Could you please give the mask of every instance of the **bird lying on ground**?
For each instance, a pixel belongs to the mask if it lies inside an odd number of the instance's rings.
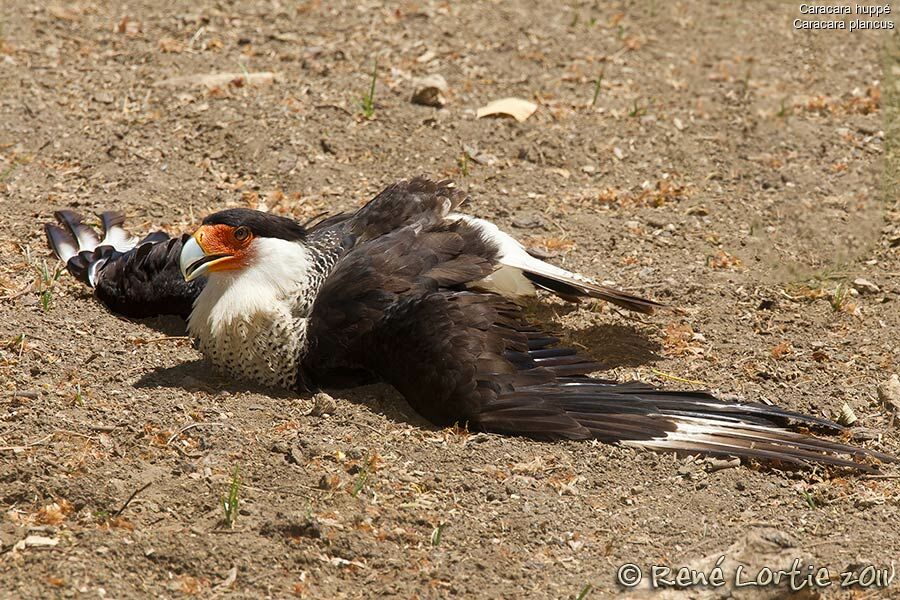
[[[660,304],[602,285],[531,256],[518,242],[487,221],[455,212],[466,197],[449,183],[416,178],[389,186],[358,211],[327,218],[308,227],[287,218],[246,209],[229,209],[207,216],[194,234],[175,238],[159,231],[139,240],[125,232],[121,214],[102,213],[103,239],[73,211],[57,211],[58,225],[46,225],[48,243],[72,275],[94,289],[96,298],[114,312],[134,319],[173,313],[188,318],[188,329],[206,358],[217,368],[236,378],[303,392],[383,381],[395,387],[416,411],[438,426],[463,425],[473,429],[545,440],[592,439],[657,450],[739,457],[773,463],[824,464],[870,470],[892,456],[807,434],[802,428],[838,433],[844,428],[832,421],[763,404],[723,401],[704,391],[666,391],[641,382],[618,382],[590,377],[601,366],[526,322],[519,300],[541,288],[567,299],[599,298],[636,312],[651,313]]]

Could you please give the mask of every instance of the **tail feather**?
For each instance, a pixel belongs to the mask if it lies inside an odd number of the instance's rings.
[[[804,466],[819,463],[872,471],[874,461],[897,462],[896,458],[877,452],[769,426],[753,425],[745,423],[724,422],[702,417],[678,417],[673,420],[677,427],[662,438],[647,440],[628,440],[621,442],[626,445],[656,450],[668,450],[748,457],[770,461],[774,460]]]
[[[877,462],[896,463],[899,459],[886,453],[850,445],[809,432],[841,434],[846,428],[828,419],[800,413],[769,405],[721,400],[707,391],[663,390],[642,382],[618,382],[588,377],[597,366],[571,349],[553,347],[558,340],[542,333],[522,330],[528,342],[527,349],[506,352],[504,356],[521,370],[510,378],[511,387],[501,387],[498,396],[484,402],[473,425],[488,431],[550,440],[565,439],[592,439],[652,450],[754,459],[762,462],[806,467],[816,464],[846,467],[868,472],[877,470]]]
[[[646,314],[652,314],[655,309],[664,307],[663,304],[613,288],[599,284],[583,276],[560,269],[537,259],[533,259],[536,264],[531,265],[531,270],[523,271],[524,276],[540,288],[550,291],[566,299],[575,299],[586,297],[599,299],[612,303],[625,309]],[[552,272],[559,271],[551,275],[548,271]]]
[[[137,238],[129,234],[122,226],[125,220],[125,216],[121,213],[117,211],[106,211],[100,214],[104,235],[100,244],[114,247],[118,252],[126,252],[137,245]]]
[[[65,263],[78,254],[79,248],[77,240],[66,230],[56,225],[50,224],[45,224],[45,231],[50,249]]]
[[[71,234],[78,241],[79,250],[86,250],[93,251],[100,242],[100,237],[93,229],[82,223],[82,217],[80,214],[70,210],[61,210],[54,213],[57,219]]]
[[[89,287],[96,287],[99,273],[108,262],[141,245],[150,245],[169,239],[169,235],[159,231],[151,233],[141,240],[129,234],[122,226],[125,220],[124,215],[116,211],[105,211],[99,215],[103,233],[102,239],[94,229],[83,223],[82,215],[74,211],[66,209],[53,213],[60,225],[46,224],[45,229],[49,247],[66,266],[67,270],[77,279]]]
[[[652,450],[735,457],[807,467],[814,464],[848,467],[867,472],[875,471],[877,462],[898,462],[897,458],[887,454],[787,429],[780,424],[786,411],[774,411],[769,420],[754,412],[753,407],[746,413],[739,413],[740,405],[722,402],[731,410],[718,412],[709,407],[710,401],[687,394],[679,397],[678,392],[648,391],[641,393],[603,383],[591,393],[574,397],[568,392],[545,385],[504,394],[480,414],[478,424],[487,430],[546,439],[592,439]],[[667,410],[659,399],[667,396],[683,405],[696,405],[696,411]],[[832,432],[842,431],[842,427],[836,423],[826,421]]]

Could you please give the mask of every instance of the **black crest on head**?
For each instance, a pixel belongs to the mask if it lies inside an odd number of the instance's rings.
[[[235,208],[220,211],[209,216],[202,221],[204,225],[224,224],[234,227],[244,226],[249,228],[255,237],[277,238],[292,241],[296,241],[305,238],[307,232],[303,226],[291,219],[259,211],[248,209]]]

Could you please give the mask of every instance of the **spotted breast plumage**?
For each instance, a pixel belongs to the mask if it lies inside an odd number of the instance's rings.
[[[96,298],[116,313],[136,318],[168,313],[183,316],[201,351],[215,367],[233,377],[304,392],[330,386],[347,386],[379,381],[393,385],[419,413],[440,427],[457,423],[481,430],[546,440],[591,439],[640,447],[806,465],[816,463],[870,470],[892,456],[799,431],[795,427],[838,433],[844,428],[830,420],[758,403],[721,400],[709,393],[664,390],[639,382],[616,382],[590,376],[601,366],[526,321],[519,301],[541,289],[566,299],[597,298],[636,312],[652,313],[660,304],[607,286],[534,257],[520,243],[488,221],[458,212],[466,197],[448,181],[436,182],[420,177],[391,185],[357,211],[328,218],[307,227],[287,218],[245,209],[229,209],[209,215],[193,234],[174,238],[158,231],[140,240],[125,233],[120,214],[104,212],[102,239],[72,211],[57,211],[58,225],[46,225],[48,242],[73,275],[95,290]]]

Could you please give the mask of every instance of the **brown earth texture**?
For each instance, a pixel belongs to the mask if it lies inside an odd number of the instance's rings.
[[[818,467],[802,470],[646,452],[594,443],[548,443],[430,427],[388,386],[373,386],[312,398],[242,385],[210,370],[175,318],[125,321],[105,311],[48,253],[41,228],[58,208],[122,210],[133,233],[190,231],[209,211],[244,205],[305,219],[357,207],[392,181],[420,174],[452,178],[472,196],[467,211],[495,222],[555,262],[667,303],[675,309],[640,319],[599,303],[572,305],[549,299],[530,316],[607,366],[603,375],[766,402],[825,416],[856,416],[845,440],[900,455],[900,436],[887,381],[900,370],[900,208],[898,204],[898,43],[895,31],[813,31],[794,29],[793,19],[852,21],[863,16],[801,15],[799,2],[578,1],[236,2],[33,2],[2,0],[0,18],[0,598],[244,597],[249,598],[602,598],[626,594],[648,598],[900,598],[900,581],[882,577],[900,555],[900,481],[892,464],[875,476]],[[693,566],[708,574],[720,556],[726,584],[653,591],[627,588],[616,579],[621,565]],[[794,557],[821,570],[831,585],[792,591],[788,584],[736,588],[732,579],[740,563],[748,580],[763,567],[788,570]],[[530,100],[538,108],[527,120],[476,116],[477,109],[505,96]],[[444,76],[443,109],[411,102],[418,77]],[[869,579],[842,587],[840,573],[868,568]]]

